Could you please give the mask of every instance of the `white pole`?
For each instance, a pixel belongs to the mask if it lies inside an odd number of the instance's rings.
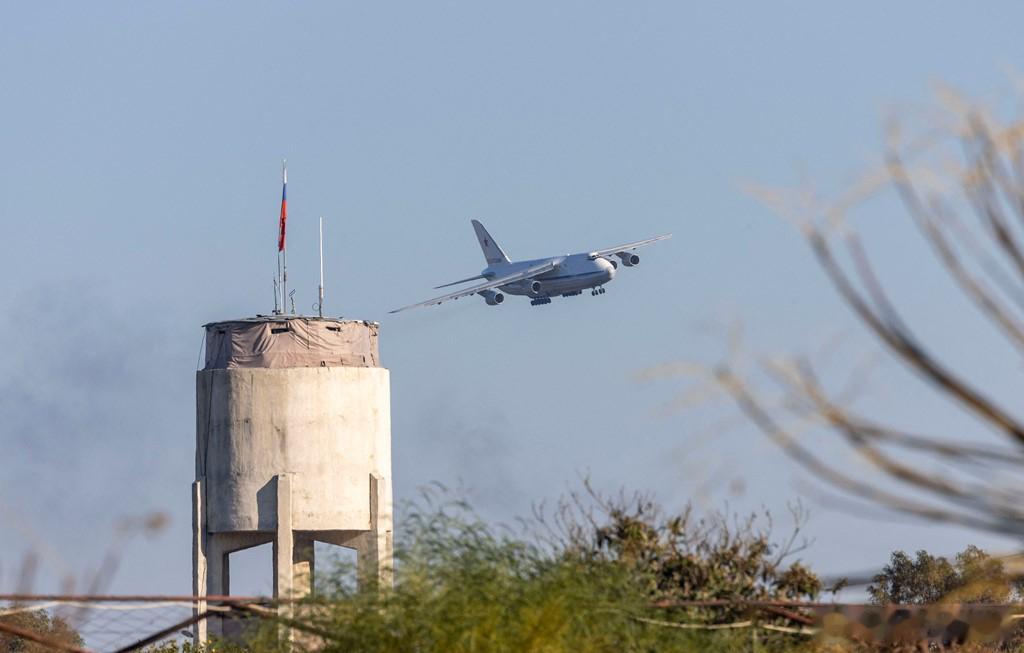
[[[319,256],[320,270],[318,296],[318,312],[320,317],[323,317],[324,285],[323,260],[323,217],[321,215],[319,221]]]
[[[274,300],[275,304],[274,309],[274,314],[281,314],[280,306],[282,305],[280,302],[280,295],[281,287],[280,289],[281,269],[281,260],[280,251],[277,251],[277,274],[274,280]]]
[[[283,246],[283,262],[282,285],[282,309],[284,313],[288,312],[287,276],[287,248],[286,225],[285,226],[285,236]],[[287,181],[287,175],[286,160],[283,160],[282,167],[282,172],[283,186],[286,187]]]

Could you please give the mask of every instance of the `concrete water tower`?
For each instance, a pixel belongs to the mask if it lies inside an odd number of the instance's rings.
[[[196,479],[193,485],[193,591],[196,596],[231,594],[229,554],[266,543],[273,543],[273,594],[280,598],[299,598],[311,592],[315,541],[356,549],[361,578],[371,575],[389,583],[392,551],[392,505],[389,372],[379,364],[378,324],[359,321],[278,315],[206,324],[206,364],[197,374]],[[224,635],[219,618],[197,623],[194,635],[203,642],[209,634]]]

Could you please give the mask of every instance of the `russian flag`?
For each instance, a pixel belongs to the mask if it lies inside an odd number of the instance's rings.
[[[279,224],[278,252],[283,251],[285,247],[287,212],[286,187],[287,187],[287,169],[283,166],[283,182],[281,206]]]

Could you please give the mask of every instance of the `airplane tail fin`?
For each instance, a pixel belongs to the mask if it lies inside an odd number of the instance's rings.
[[[480,245],[486,260],[489,265],[500,263],[509,263],[510,259],[501,248],[493,239],[482,224],[478,221],[474,219],[471,221]]]

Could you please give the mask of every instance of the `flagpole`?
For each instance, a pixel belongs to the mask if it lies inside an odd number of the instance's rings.
[[[286,196],[287,174],[286,160],[282,161],[282,178],[283,182],[281,228],[280,234],[281,242],[281,246],[279,249],[279,258],[283,259],[283,264],[281,280],[281,292],[282,312],[288,314],[287,273],[287,255],[286,222],[287,218],[286,209]]]
[[[280,299],[281,259],[280,251],[277,251],[277,273],[274,279],[274,314],[277,315],[281,314],[280,305],[281,307]]]
[[[321,318],[323,317],[324,285],[323,262],[323,217],[320,215],[319,222],[319,259],[320,269],[318,295],[318,313]]]

